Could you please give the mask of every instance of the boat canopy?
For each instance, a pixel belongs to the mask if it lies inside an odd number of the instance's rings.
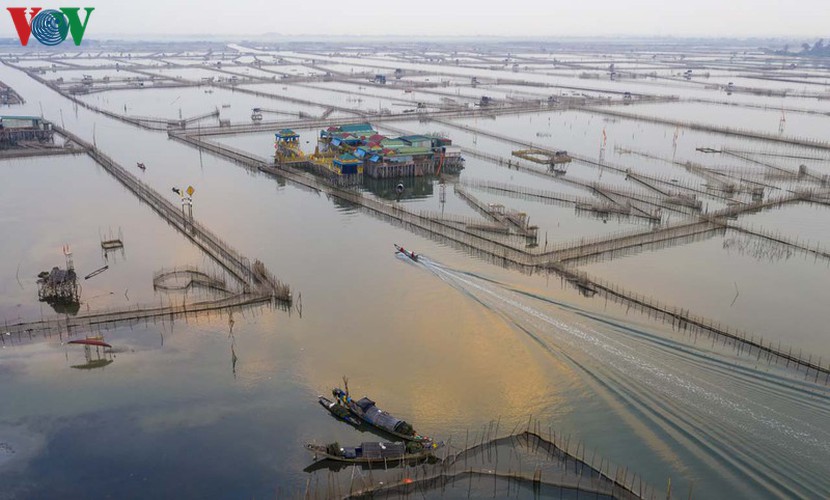
[[[365,412],[371,407],[376,405],[376,403],[367,397],[364,397],[355,403]]]
[[[361,444],[362,456],[370,459],[395,458],[403,456],[406,452],[406,448],[405,444],[400,442],[395,443],[365,442]]]
[[[365,396],[356,403],[364,413],[364,419],[373,425],[394,432],[400,432],[399,430],[406,422],[395,417],[383,411],[376,407],[375,402]]]

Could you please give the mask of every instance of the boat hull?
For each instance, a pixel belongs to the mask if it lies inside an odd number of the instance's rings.
[[[380,426],[371,421],[358,404],[353,400],[347,397],[345,391],[335,387],[333,391],[334,396],[340,400],[342,405],[350,411],[353,416],[372,428],[401,440],[406,441],[425,443],[433,442],[430,438],[416,434],[404,434],[388,428]],[[388,416],[388,412],[381,411]]]
[[[83,345],[110,348],[113,346],[99,339],[81,339],[79,340],[72,340],[67,343],[70,344]]]
[[[350,458],[328,454],[326,446],[320,445],[309,444],[305,446],[307,450],[314,454],[318,460],[329,460],[346,463],[361,464],[395,463],[402,462],[418,462],[434,458],[433,449],[429,449],[416,453],[405,454],[398,456],[379,458],[360,457]]]
[[[395,244],[394,245],[398,253],[401,253],[409,258],[415,262],[418,262],[418,255],[411,251],[406,250],[405,248],[399,245]]]

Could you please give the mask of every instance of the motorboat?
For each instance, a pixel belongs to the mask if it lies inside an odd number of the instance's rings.
[[[394,244],[397,253],[400,253],[406,256],[412,260],[416,262],[418,262],[419,255],[415,253],[416,252],[406,250],[405,248],[397,244]]]

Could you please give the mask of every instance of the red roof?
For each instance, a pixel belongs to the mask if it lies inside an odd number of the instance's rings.
[[[377,143],[386,138],[386,137],[380,134],[375,134],[368,138],[368,140],[371,142]]]

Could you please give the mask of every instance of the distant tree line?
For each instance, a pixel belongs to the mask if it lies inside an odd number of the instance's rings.
[[[825,40],[822,38],[815,42],[812,46],[808,43],[801,43],[801,52],[790,52],[790,44],[785,44],[782,50],[773,52],[779,55],[796,55],[822,57],[830,57],[830,44],[825,45]]]
[[[806,43],[802,44],[802,54],[807,55],[819,56],[826,57],[830,56],[830,45],[825,46],[824,39],[820,39],[811,47]]]

